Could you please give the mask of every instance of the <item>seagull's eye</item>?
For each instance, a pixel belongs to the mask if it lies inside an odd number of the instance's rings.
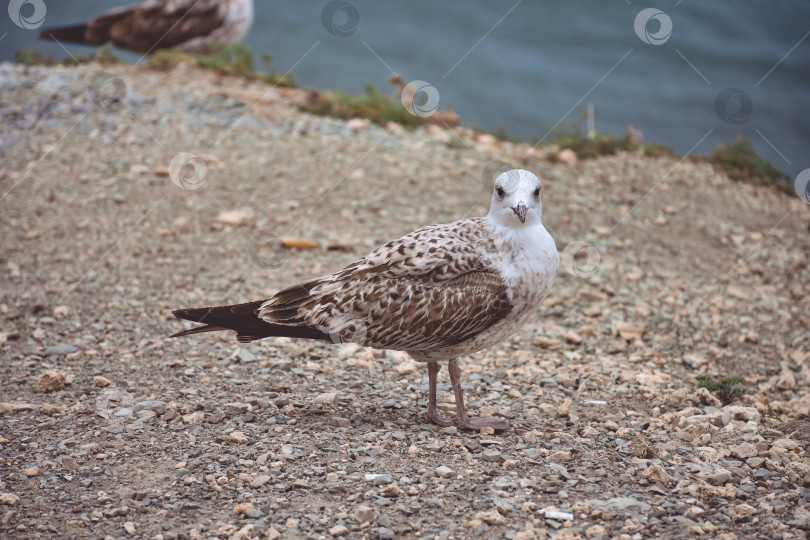
[[[504,189],[500,186],[499,186],[497,187],[496,188],[496,193],[499,198],[503,198],[505,194],[505,193]]]
[[[542,188],[538,187],[534,190],[533,195],[536,198],[540,196],[541,189]]]

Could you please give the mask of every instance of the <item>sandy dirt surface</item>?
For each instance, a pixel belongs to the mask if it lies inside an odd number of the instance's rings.
[[[0,64],[0,238],[0,535],[4,538],[504,538],[509,539],[806,538],[810,516],[810,230],[810,205],[771,188],[737,184],[705,164],[625,153],[596,160],[548,162],[543,151],[460,128],[405,130],[303,115],[295,105],[305,95],[186,67],[160,72],[128,67],[28,68]],[[520,332],[498,346],[461,360],[469,409],[509,419],[514,429],[504,434],[468,433],[426,424],[427,371],[404,354],[276,338],[241,348],[227,332],[168,341],[167,336],[190,325],[173,319],[170,309],[256,300],[294,282],[340,269],[372,248],[421,226],[486,213],[489,196],[482,173],[494,159],[532,170],[544,180],[544,220],[564,259],[543,309]],[[745,392],[724,402],[695,383],[698,375],[741,377]],[[281,247],[290,238],[318,243],[314,250]],[[454,410],[443,369],[442,409]]]

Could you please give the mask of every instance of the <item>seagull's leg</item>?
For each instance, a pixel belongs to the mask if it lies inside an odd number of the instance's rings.
[[[502,419],[483,417],[468,417],[465,409],[460,379],[461,371],[456,358],[449,362],[448,368],[456,400],[456,424],[459,429],[478,430],[485,427],[490,427],[495,430],[502,431],[510,428],[509,423]]]
[[[452,426],[455,423],[453,418],[443,416],[438,413],[436,405],[437,397],[437,375],[441,368],[441,365],[437,362],[428,362],[429,388],[429,398],[427,416],[429,421],[444,427]]]

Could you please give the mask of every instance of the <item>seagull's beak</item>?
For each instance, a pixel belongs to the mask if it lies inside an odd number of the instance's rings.
[[[521,201],[516,207],[512,207],[513,212],[516,214],[521,223],[525,223],[526,216],[528,209],[526,205]]]

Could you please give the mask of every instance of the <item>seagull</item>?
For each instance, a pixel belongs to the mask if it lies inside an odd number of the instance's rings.
[[[515,169],[501,173],[495,180],[489,212],[485,217],[466,218],[452,223],[424,227],[380,247],[340,271],[283,289],[268,299],[235,305],[174,310],[174,317],[206,324],[170,336],[174,337],[221,330],[236,330],[238,341],[244,343],[269,337],[312,339],[338,343],[351,342],[372,348],[405,351],[416,361],[427,363],[429,387],[427,418],[437,425],[475,431],[487,427],[502,431],[510,428],[504,419],[468,416],[464,405],[458,358],[491,347],[519,330],[538,309],[551,288],[560,262],[555,242],[542,224],[541,181],[530,171]],[[437,377],[443,362],[447,362],[456,404],[455,418],[442,415],[437,411]]]
[[[135,4],[114,9],[85,23],[63,27],[47,28],[40,31],[39,38],[89,45],[101,45],[111,42],[117,47],[138,53],[147,54],[154,50],[178,47],[188,53],[207,53],[209,44],[213,42],[231,44],[240,42],[250,29],[253,19],[253,0],[145,0]]]

